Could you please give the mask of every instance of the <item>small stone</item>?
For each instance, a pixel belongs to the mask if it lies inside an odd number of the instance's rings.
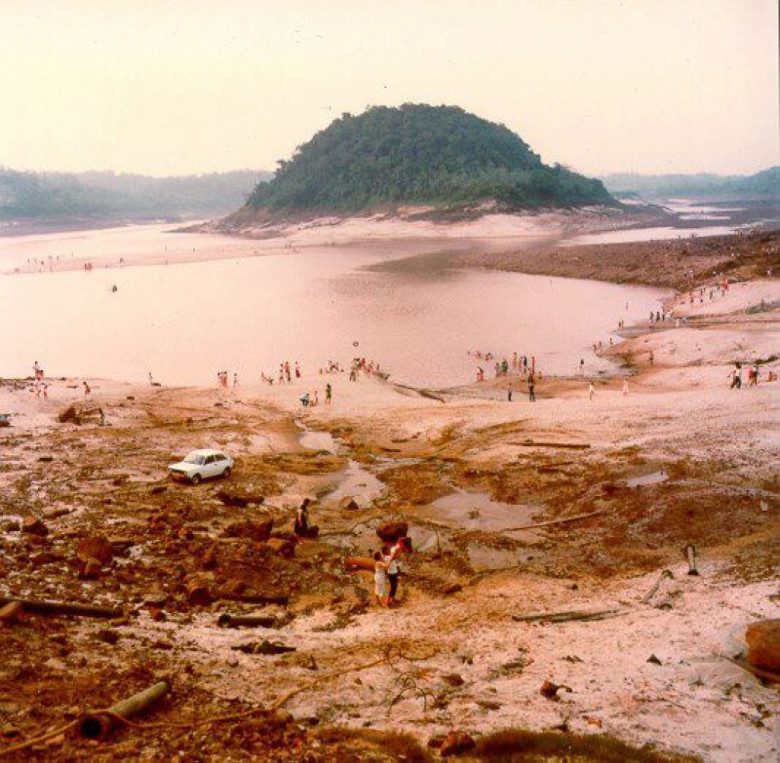
[[[111,562],[113,558],[113,548],[111,542],[103,536],[89,536],[81,541],[77,546],[77,554],[80,560],[86,563],[89,560],[95,560],[101,564],[107,564]]]
[[[455,673],[451,673],[449,674],[445,674],[441,676],[443,681],[451,686],[456,687],[462,686],[465,682],[463,678],[459,674]]]
[[[350,511],[354,511],[359,510],[359,506],[354,497],[350,496],[345,496],[340,500],[339,504],[340,510]]]
[[[459,755],[474,748],[475,742],[471,736],[464,732],[451,731],[444,740],[441,746],[440,751],[441,756],[444,757]]]
[[[48,535],[48,528],[41,519],[29,516],[24,518],[22,525],[21,532],[42,537]]]
[[[654,654],[651,654],[647,661],[649,663],[655,664],[661,666],[662,664],[661,660]]]
[[[115,645],[119,640],[120,636],[117,632],[111,629],[101,629],[96,633],[96,637],[98,640],[111,645]]]

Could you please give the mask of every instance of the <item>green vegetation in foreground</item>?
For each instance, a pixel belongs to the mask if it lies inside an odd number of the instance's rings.
[[[373,107],[359,116],[343,115],[297,150],[291,162],[280,161],[278,172],[271,182],[258,184],[247,201],[247,207],[275,211],[357,211],[390,204],[470,205],[492,200],[505,208],[565,207],[615,203],[601,183],[558,166],[546,166],[521,138],[504,126],[489,122],[456,107],[407,104],[399,108]]]

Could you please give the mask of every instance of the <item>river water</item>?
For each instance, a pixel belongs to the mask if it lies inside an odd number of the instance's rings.
[[[261,371],[272,374],[282,360],[299,361],[304,371],[313,371],[332,359],[346,365],[356,355],[376,360],[395,380],[413,385],[444,386],[473,382],[478,362],[467,351],[490,351],[499,358],[516,352],[536,357],[537,366],[548,373],[574,374],[582,357],[589,373],[611,368],[591,352],[593,341],[607,341],[621,319],[628,324],[659,308],[660,290],[518,274],[442,268],[440,274],[371,270],[370,265],[409,256],[408,248],[356,246],[264,249],[263,256],[245,257],[258,249],[255,241],[197,234],[169,234],[165,225],[4,239],[0,247],[0,321],[5,329],[0,347],[0,377],[27,375],[37,359],[49,374],[142,381],[150,371],[164,384],[212,384],[219,369],[238,373],[243,384],[257,380]],[[199,254],[217,253],[225,259],[170,265],[161,264],[105,269],[98,267],[102,257],[115,263],[124,255],[129,259],[176,254],[197,246]],[[99,261],[94,271],[72,270],[16,275],[6,273],[31,258],[85,257]]]

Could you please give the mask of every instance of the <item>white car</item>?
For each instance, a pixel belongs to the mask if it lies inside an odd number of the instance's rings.
[[[211,449],[202,449],[192,451],[180,462],[172,464],[168,467],[170,476],[175,479],[184,480],[196,485],[204,479],[221,476],[228,477],[232,470],[234,463],[233,459],[219,451]]]

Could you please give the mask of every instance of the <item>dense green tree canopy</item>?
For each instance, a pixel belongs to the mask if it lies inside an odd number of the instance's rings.
[[[494,124],[455,107],[406,104],[400,108],[372,107],[359,116],[343,115],[297,150],[291,161],[281,163],[273,181],[258,184],[248,200],[248,206],[273,210],[326,210],[355,211],[381,205],[406,203],[471,204],[493,199],[509,208],[530,208],[544,206],[571,206],[613,202],[601,182],[572,172],[560,166],[548,167],[523,140],[502,125]]]

